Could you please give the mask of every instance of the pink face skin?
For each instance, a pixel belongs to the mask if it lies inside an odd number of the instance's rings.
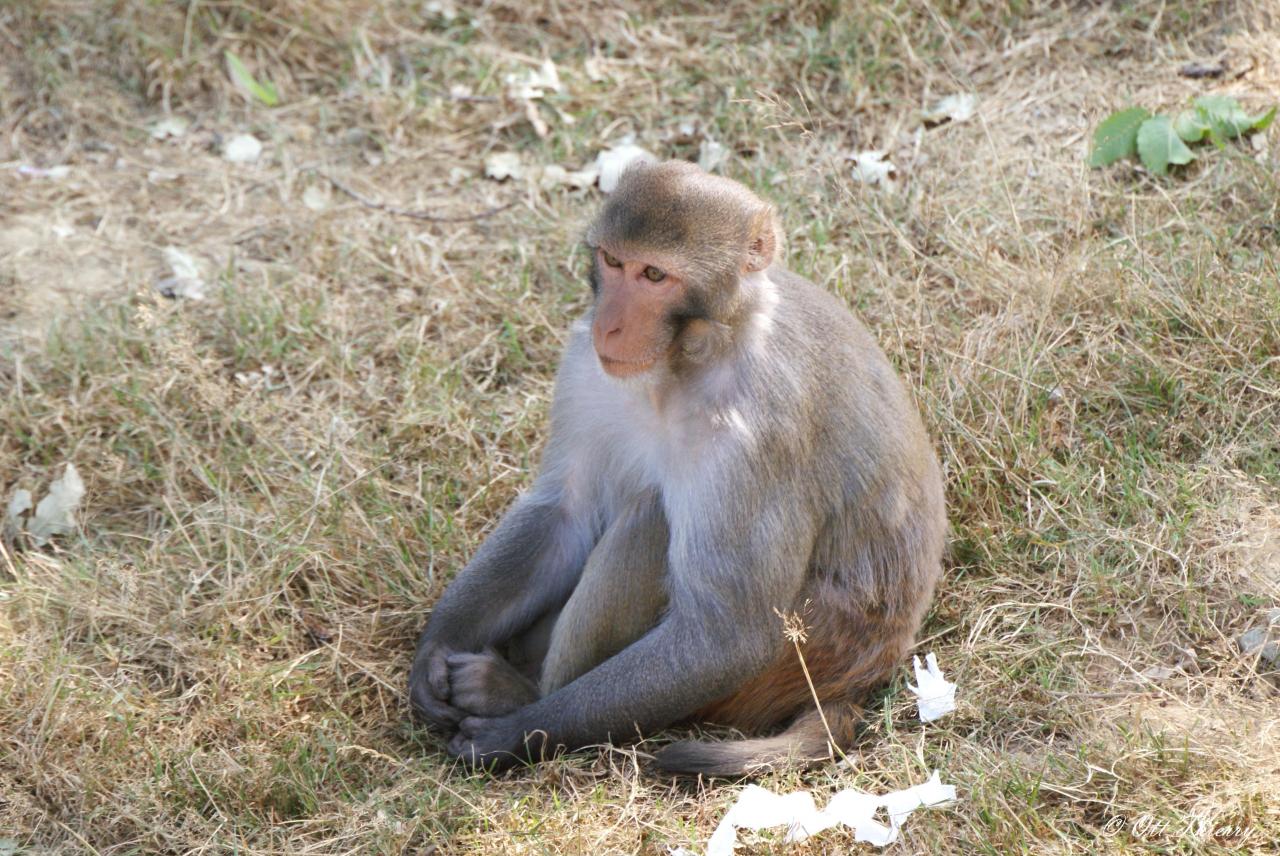
[[[599,290],[592,328],[593,343],[602,367],[611,376],[621,378],[637,376],[652,369],[669,351],[672,344],[666,318],[684,298],[686,285],[683,280],[648,259],[614,255],[602,248],[597,248]]]

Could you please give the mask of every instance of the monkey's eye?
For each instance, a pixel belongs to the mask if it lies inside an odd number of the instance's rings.
[[[643,270],[643,275],[652,282],[660,282],[666,278],[667,274],[663,271],[653,266],[648,266]]]
[[[623,266],[621,261],[607,252],[608,251],[601,250],[601,254],[606,265],[615,268],[620,268]]]

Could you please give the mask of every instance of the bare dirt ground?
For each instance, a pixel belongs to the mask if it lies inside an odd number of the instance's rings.
[[[788,235],[788,264],[842,297],[866,320],[913,388],[945,460],[953,533],[948,571],[921,639],[960,687],[958,711],[924,726],[900,680],[873,701],[851,764],[767,776],[769,788],[889,790],[919,783],[935,768],[960,791],[954,806],[916,813],[892,852],[1266,853],[1280,849],[1280,676],[1274,663],[1241,652],[1236,639],[1280,606],[1280,141],[1276,127],[1158,179],[1129,164],[1088,169],[1089,134],[1110,111],[1133,103],[1171,113],[1200,93],[1230,93],[1254,111],[1280,103],[1280,11],[1270,2],[752,4],[427,3],[404,0],[197,0],[181,3],[0,0],[0,500],[22,487],[40,495],[70,461],[88,485],[78,532],[24,551],[21,537],[0,555],[0,852],[662,853],[679,846],[700,852],[740,786],[672,784],[644,772],[646,745],[582,754],[495,778],[454,768],[436,739],[409,724],[403,690],[414,636],[438,594],[529,476],[540,445],[556,357],[569,321],[587,305],[580,231],[601,195],[549,182],[544,166],[579,168],[626,135],[658,155],[693,158],[712,139],[728,151],[720,170],[776,201]],[[747,835],[741,852],[844,853],[871,849],[835,829],[802,845],[783,845],[780,832]],[[858,185],[846,155],[882,149],[898,168],[896,192]],[[973,118],[925,129],[919,110],[955,92],[977,95]],[[171,247],[193,260],[205,296],[172,298]],[[510,93],[550,58],[562,84],[528,106]],[[271,107],[231,79],[227,51],[279,94]],[[529,173],[501,183],[483,176],[487,156],[515,152]],[[225,146],[244,133],[263,145],[253,163],[229,162]],[[1184,63],[1221,61],[1220,77],[1180,77]]]

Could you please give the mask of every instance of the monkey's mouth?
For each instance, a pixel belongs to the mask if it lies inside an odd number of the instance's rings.
[[[619,360],[597,353],[597,356],[604,371],[611,376],[620,378],[632,376],[646,372],[652,368],[657,361],[653,359],[635,362]]]

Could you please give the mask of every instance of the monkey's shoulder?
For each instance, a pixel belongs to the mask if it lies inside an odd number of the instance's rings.
[[[880,351],[879,347],[863,322],[845,301],[803,276],[781,266],[775,266],[769,270],[769,278],[773,283],[779,297],[778,313],[790,321],[797,334],[825,344],[844,340]]]

